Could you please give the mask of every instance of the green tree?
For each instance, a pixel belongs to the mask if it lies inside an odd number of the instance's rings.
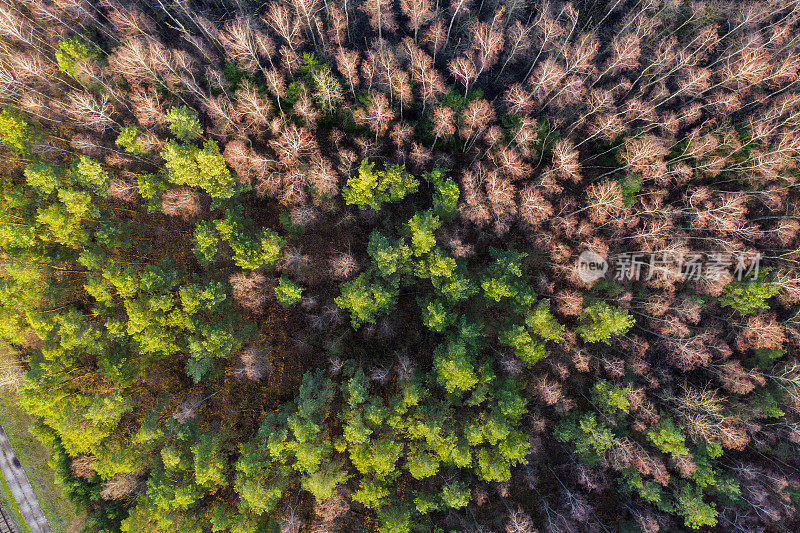
[[[466,483],[456,481],[446,484],[444,487],[441,494],[442,499],[446,507],[457,509],[465,507],[471,501],[471,492],[469,487]]]
[[[422,321],[425,326],[435,332],[441,333],[447,328],[455,323],[456,317],[444,305],[439,299],[430,299],[426,300],[418,299],[418,303],[421,309],[422,315]]]
[[[688,454],[689,450],[686,445],[685,438],[678,427],[674,424],[670,418],[666,416],[661,416],[660,420],[653,426],[648,429],[646,433],[647,438],[663,453],[668,453],[675,457]]]
[[[456,261],[456,268],[450,272],[449,276],[432,276],[431,281],[438,294],[442,296],[450,305],[456,305],[464,302],[479,292],[477,284],[471,279],[468,276],[465,268]],[[436,268],[437,273],[445,269]],[[430,268],[427,273],[430,274]]]
[[[334,300],[338,307],[350,311],[352,328],[356,329],[365,323],[373,323],[379,315],[388,313],[395,307],[399,292],[399,285],[396,281],[388,280],[388,281],[374,279],[369,273],[362,273],[355,279],[345,283],[341,287],[341,295]]]
[[[167,179],[174,184],[203,188],[212,198],[228,199],[234,196],[238,190],[237,183],[227,166],[215,140],[206,141],[202,149],[189,144],[180,144],[173,140],[166,142],[162,155]]]
[[[416,263],[414,273],[418,278],[426,279],[430,278],[435,283],[442,285],[451,279],[453,273],[457,267],[457,262],[439,247],[434,247],[429,253]]]
[[[186,106],[170,108],[165,115],[169,123],[169,130],[175,137],[182,141],[191,141],[203,136],[203,130],[196,111]]]
[[[75,173],[77,183],[101,196],[107,196],[109,177],[108,175],[99,163],[83,155],[78,158]]]
[[[91,197],[87,192],[62,189],[59,192],[59,201],[38,209],[35,221],[42,227],[39,236],[42,240],[62,244],[72,248],[80,248],[90,240],[90,234],[82,223],[84,216],[90,216],[98,214],[92,203]]]
[[[214,225],[220,238],[229,243],[232,250],[234,263],[240,268],[252,270],[265,267],[272,268],[279,256],[285,240],[269,228],[264,228],[259,236],[253,229],[251,221],[247,218],[243,207],[239,205],[228,209],[223,219],[215,221]],[[213,235],[203,236],[208,242],[208,253],[202,252],[205,259],[212,252],[211,247],[213,240]]]
[[[286,278],[282,276],[279,280],[278,284],[275,288],[275,294],[277,302],[284,307],[289,307],[297,303],[302,296],[303,288],[295,284]]]
[[[348,480],[348,475],[341,462],[327,461],[321,465],[319,469],[303,477],[301,481],[302,488],[312,494],[319,503],[326,500],[334,495],[338,486]]]
[[[39,161],[34,161],[26,166],[24,173],[28,185],[42,195],[46,196],[57,190],[64,180],[63,173],[56,167],[49,162]]]
[[[380,273],[384,278],[388,278],[397,274],[405,274],[409,272],[409,262],[412,252],[408,245],[405,244],[403,239],[399,239],[395,242],[375,229],[370,235],[367,252]]]
[[[528,255],[511,250],[500,250],[490,247],[490,254],[493,259],[483,276],[481,283],[485,297],[493,302],[510,301],[513,308],[526,313],[535,302],[535,295],[523,280],[524,270],[522,261]]]
[[[383,482],[367,479],[363,479],[358,490],[352,496],[353,500],[360,502],[366,507],[372,509],[376,509],[382,507],[390,494],[388,489]]]
[[[128,152],[134,155],[141,156],[145,154],[139,142],[141,134],[140,129],[135,125],[133,126],[128,126],[121,128],[120,132],[116,140],[116,144]]]
[[[596,420],[594,413],[587,413],[580,416],[571,415],[563,419],[556,427],[554,434],[555,438],[560,441],[573,443],[576,452],[583,462],[590,466],[596,465],[604,452],[613,446],[615,438],[610,428]]]
[[[234,489],[241,499],[243,509],[258,514],[273,511],[290,481],[291,469],[281,461],[273,456],[267,443],[270,436],[274,436],[276,432],[276,416],[268,416],[262,424],[255,438],[239,445],[240,455],[235,467],[236,471],[234,483]],[[287,413],[278,411],[276,415],[285,417]]]
[[[226,473],[228,463],[226,442],[229,436],[223,431],[212,431],[199,433],[197,442],[190,447],[193,457],[196,483],[205,487],[221,486],[227,484]]]
[[[348,179],[347,184],[342,191],[342,195],[348,205],[355,205],[362,209],[370,208],[378,210],[384,202],[395,202],[401,200],[410,194],[417,192],[419,185],[419,181],[405,171],[403,167],[399,165],[387,164],[384,170],[374,171],[374,164],[365,159],[361,163],[358,173]]]
[[[263,266],[271,268],[275,265],[286,242],[282,237],[272,230],[268,228],[264,228],[261,232],[259,237],[260,249],[260,256]]]
[[[200,221],[194,226],[193,239],[194,243],[193,250],[200,264],[205,265],[212,263],[217,256],[220,244],[219,236],[212,221]]]
[[[73,77],[77,75],[75,68],[76,63],[83,60],[96,57],[90,48],[80,37],[76,36],[67,40],[61,41],[55,55],[59,70]]]
[[[579,326],[575,329],[585,342],[602,342],[608,344],[612,336],[625,334],[635,323],[634,317],[626,310],[610,306],[604,302],[596,302],[584,310],[579,318]]]
[[[685,525],[694,529],[699,529],[703,527],[713,527],[717,525],[717,519],[718,513],[714,507],[714,504],[708,504],[703,501],[702,492],[698,487],[693,488],[688,484],[684,484],[678,492],[676,496],[675,508],[678,513],[683,516]]]
[[[162,193],[170,187],[161,176],[153,174],[142,174],[137,177],[137,186],[139,193],[147,202],[147,208],[149,213],[161,212],[162,207]]]
[[[22,115],[17,109],[10,107],[6,107],[0,114],[0,137],[6,147],[13,153],[20,156],[28,156],[33,140],[33,133],[32,129]]]
[[[546,340],[551,341],[557,341],[563,338],[565,331],[565,327],[557,322],[557,321],[550,311],[548,298],[539,301],[532,314],[529,315],[526,320],[526,325],[533,333]]]
[[[475,363],[474,358],[469,349],[467,343],[460,339],[452,339],[447,342],[439,345],[434,352],[434,367],[437,373],[437,379],[440,385],[444,387],[448,393],[452,393],[468,391],[478,383],[478,378],[474,367]]]
[[[498,333],[498,342],[513,349],[515,355],[525,366],[532,367],[540,360],[544,358],[548,355],[543,341],[533,338],[523,325],[511,325]]]
[[[411,243],[414,254],[417,257],[427,253],[436,245],[436,238],[433,232],[440,227],[440,223],[439,218],[430,210],[416,213],[408,222],[408,227],[411,237]]]
[[[56,430],[66,450],[70,455],[91,454],[96,452],[103,440],[110,436],[120,422],[123,416],[134,409],[133,399],[119,391],[107,396],[94,396],[64,389],[67,384],[62,382],[56,390],[61,394],[46,397],[40,394],[34,383],[30,383],[23,390],[22,402],[26,409],[43,419],[46,424]]]
[[[419,480],[434,476],[438,472],[441,460],[431,453],[425,450],[414,449],[408,454],[407,461],[407,469],[414,478]]]
[[[747,315],[755,313],[759,311],[769,309],[768,299],[776,295],[780,290],[779,286],[763,281],[764,275],[764,270],[758,280],[753,280],[735,281],[726,286],[724,293],[719,298],[720,304],[724,307],[730,307],[734,309],[742,315]]]
[[[592,388],[592,402],[596,405],[603,411],[607,413],[612,414],[619,410],[628,413],[630,405],[626,395],[627,389],[616,386],[603,379],[596,382]]]
[[[390,506],[380,509],[377,513],[380,524],[378,528],[378,533],[410,533],[412,530],[411,511],[405,506]]]
[[[423,174],[423,178],[433,185],[434,189],[432,199],[432,208],[434,213],[443,219],[447,220],[451,219],[455,216],[460,195],[459,187],[454,180],[445,176],[445,171],[437,167],[433,171]]]

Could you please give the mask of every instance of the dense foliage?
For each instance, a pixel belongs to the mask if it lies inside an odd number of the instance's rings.
[[[39,419],[33,432],[53,449],[53,463],[69,497],[88,512],[86,531],[172,532],[427,531],[795,531],[800,529],[800,360],[800,195],[800,3],[795,1],[522,1],[424,0],[288,1],[13,0],[0,5],[0,174],[0,335],[14,347],[26,369],[20,402]],[[609,271],[589,280],[578,267],[584,252],[609,259]]]

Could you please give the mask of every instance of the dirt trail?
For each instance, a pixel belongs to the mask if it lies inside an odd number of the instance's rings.
[[[32,533],[51,533],[50,527],[41,509],[27,476],[22,468],[10,442],[4,430],[0,427],[0,471],[5,479],[28,527]]]

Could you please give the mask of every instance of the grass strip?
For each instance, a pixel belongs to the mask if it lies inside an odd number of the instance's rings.
[[[16,519],[16,526],[21,527],[23,532],[27,533],[31,533],[26,523],[15,499],[4,477],[0,474],[0,483],[2,483],[5,496],[9,506],[13,509]]]

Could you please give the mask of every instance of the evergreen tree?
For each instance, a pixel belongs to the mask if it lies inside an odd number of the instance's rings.
[[[579,325],[576,331],[586,342],[600,342],[608,344],[613,335],[624,335],[635,323],[635,319],[625,310],[613,307],[604,302],[596,302],[584,310],[579,317]]]

